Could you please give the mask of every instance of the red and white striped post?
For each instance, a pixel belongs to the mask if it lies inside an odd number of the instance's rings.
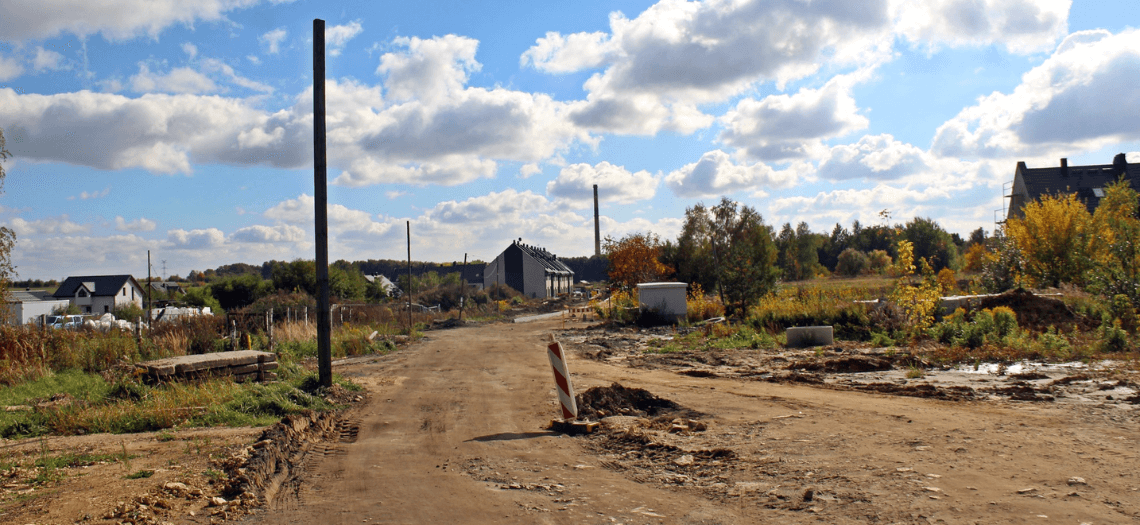
[[[559,342],[553,341],[548,346],[548,358],[551,364],[555,380],[562,413],[564,420],[572,420],[577,418],[577,410],[574,392],[566,362],[564,350]]]

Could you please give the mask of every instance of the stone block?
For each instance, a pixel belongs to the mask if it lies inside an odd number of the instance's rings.
[[[786,333],[787,347],[800,348],[834,344],[833,326],[811,326],[809,327],[796,327],[788,328]]]

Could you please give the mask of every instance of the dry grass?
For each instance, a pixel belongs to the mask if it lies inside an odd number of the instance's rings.
[[[307,323],[303,321],[286,321],[274,327],[274,331],[273,335],[276,342],[300,342],[315,341],[317,336],[316,323]]]
[[[152,338],[153,345],[172,356],[181,355],[186,355],[190,350],[190,339],[187,334],[181,331],[173,331],[165,333],[159,334]]]

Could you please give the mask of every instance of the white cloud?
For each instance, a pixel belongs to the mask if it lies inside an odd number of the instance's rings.
[[[896,0],[894,7],[897,31],[913,42],[933,45],[944,44],[953,46],[1003,44],[1010,51],[1016,53],[1028,53],[1048,50],[1065,35],[1071,0],[927,0],[920,2]]]
[[[286,224],[279,224],[275,226],[254,225],[238,229],[229,237],[232,241],[244,243],[292,243],[306,240],[305,231],[297,226]]]
[[[393,200],[408,194],[408,192],[395,190],[385,191],[385,195],[389,200]]]
[[[145,93],[186,93],[190,94],[209,93],[217,91],[218,87],[209,77],[195,70],[185,67],[175,68],[165,75],[152,73],[146,63],[139,63],[139,72],[130,78],[131,88],[134,92]]]
[[[74,200],[77,198],[81,200],[85,200],[106,197],[109,193],[111,187],[107,187],[101,191],[95,191],[91,192],[83,191],[77,196],[70,196],[66,198],[69,200]]]
[[[599,201],[610,202],[629,203],[653,198],[661,176],[651,174],[644,170],[634,173],[621,166],[616,166],[604,161],[593,166],[586,164],[574,164],[563,168],[555,180],[548,182],[546,188],[547,194],[555,198],[588,203],[593,200],[593,185],[598,184]]]
[[[282,27],[270,31],[260,36],[259,40],[267,49],[267,54],[275,54],[279,53],[281,44],[285,39],[287,35],[287,31]]]
[[[7,81],[18,77],[23,74],[24,69],[20,61],[15,58],[0,56],[0,81]]]
[[[556,32],[548,32],[544,37],[537,39],[536,44],[523,53],[520,58],[520,67],[531,65],[537,69],[549,73],[568,73],[596,67],[605,63],[609,55],[617,50],[609,35],[603,32],[585,33],[576,33],[564,36]]]
[[[38,72],[59,70],[66,68],[62,63],[64,57],[59,53],[45,49],[41,46],[37,46],[35,50],[35,55],[33,59],[33,69]]]
[[[339,204],[328,204],[327,209],[327,218],[331,232],[340,232],[351,233],[355,235],[380,235],[388,231],[390,224],[374,221],[369,213],[364,211],[351,209]],[[312,226],[315,222],[315,199],[309,195],[303,194],[294,199],[288,199],[277,204],[264,212],[265,217],[283,223],[294,225]]]
[[[547,199],[530,191],[519,192],[513,189],[508,189],[501,192],[492,192],[484,196],[472,197],[460,202],[454,200],[442,202],[426,213],[425,217],[436,222],[448,224],[492,225],[501,224],[511,224],[514,220],[552,207]]]
[[[142,168],[157,173],[191,173],[191,162],[216,162],[234,164],[268,164],[279,167],[299,167],[309,162],[309,156],[299,145],[311,141],[311,124],[295,121],[296,116],[282,112],[270,115],[249,106],[246,101],[210,96],[148,94],[134,99],[119,95],[84,91],[75,93],[17,95],[12,89],[0,89],[0,121],[8,123],[5,132],[21,132],[26,139],[8,146],[19,158],[34,161],[56,161],[105,169]],[[254,130],[278,139],[254,143],[239,141],[240,134]]]
[[[723,142],[737,148],[751,158],[772,161],[816,157],[824,149],[823,140],[841,136],[868,127],[869,120],[860,114],[850,91],[851,83],[844,77],[837,77],[818,90],[805,88],[793,95],[770,95],[761,100],[745,98],[719,119],[725,127],[719,138]]]
[[[62,279],[70,275],[113,274],[130,273],[145,275],[147,249],[154,249],[154,242],[132,234],[105,236],[69,235],[42,238],[36,237],[21,237],[12,250],[12,258],[19,263],[20,275],[25,278]]]
[[[156,229],[156,222],[142,217],[129,222],[120,216],[116,216],[115,221],[115,229],[119,231],[130,232],[137,232],[152,231]]]
[[[70,235],[78,233],[89,233],[92,226],[79,224],[70,220],[66,213],[57,217],[47,218],[29,221],[19,217],[15,217],[8,222],[8,226],[15,232],[18,237],[25,237],[31,235],[44,235],[57,234]]]
[[[271,93],[275,90],[269,86],[238,75],[232,67],[218,59],[212,58],[206,58],[201,61],[201,66],[203,70],[211,73],[220,73],[226,77],[231,83],[248,89],[265,93]]]
[[[783,170],[778,171],[763,163],[747,164],[736,164],[727,153],[720,150],[714,150],[704,154],[698,162],[688,164],[672,172],[665,177],[665,183],[676,195],[689,198],[710,197],[725,195],[741,191],[760,191],[764,188],[780,188],[793,186],[810,171],[810,166],[804,163],[795,163]]]
[[[436,161],[419,162],[412,165],[397,164],[366,156],[349,162],[346,170],[334,180],[334,184],[351,187],[359,187],[383,183],[402,183],[422,185],[427,184],[453,185],[466,183],[481,178],[492,178],[496,173],[497,165],[493,160],[455,155],[440,158]]]
[[[1055,53],[1038,66],[1023,75],[1021,83],[1009,94],[995,92],[980,99],[977,105],[966,108],[937,129],[931,151],[940,156],[994,158],[1067,156],[1075,150],[1095,150],[1112,144],[1140,139],[1140,129],[1134,124],[1140,117],[1140,97],[1132,87],[1140,76],[1140,30],[1127,30],[1115,35],[1103,30],[1076,32],[1064,40]]]
[[[220,246],[224,243],[225,239],[223,232],[216,228],[209,228],[207,229],[196,229],[192,230],[176,229],[167,231],[167,240],[169,247],[178,250],[193,250],[215,248]]]
[[[166,27],[176,24],[191,26],[196,20],[215,21],[223,20],[226,12],[256,5],[260,0],[118,0],[114,2],[93,2],[85,0],[39,0],[34,2],[7,2],[0,4],[0,33],[8,41],[36,40],[50,38],[66,32],[82,37],[99,33],[109,40],[124,40],[143,35],[156,39]]]
[[[198,51],[197,46],[190,42],[186,42],[181,45],[181,49],[187,54],[190,59],[194,59],[197,55]]]
[[[333,26],[327,29],[325,33],[326,44],[331,48],[329,52],[331,56],[339,56],[347,42],[362,32],[361,20],[356,20],[346,24]]]
[[[865,136],[853,144],[833,146],[821,161],[817,173],[820,177],[832,180],[864,179],[869,180],[891,180],[929,171],[930,167],[926,153],[915,146],[897,141],[889,134]]]
[[[589,96],[573,113],[574,122],[591,130],[633,134],[653,134],[665,129],[688,134],[711,123],[697,108],[702,104],[720,102],[747,91],[759,83],[774,82],[778,88],[828,67],[869,66],[890,59],[897,34],[918,45],[1004,45],[1015,53],[1045,49],[1064,34],[1070,0],[937,0],[929,3],[906,0],[869,0],[861,2],[782,0],[661,0],[631,20],[617,11],[610,16],[609,32],[563,34],[549,32],[521,55],[520,64],[553,74],[603,68],[583,85]]]
[[[520,177],[524,179],[534,175],[542,172],[542,170],[538,163],[528,163],[521,166],[519,172]]]
[[[474,59],[479,42],[474,39],[453,35],[428,39],[398,37],[392,42],[396,45],[406,48],[406,52],[393,52],[382,55],[376,73],[387,76],[384,82],[388,98],[401,101],[416,99],[424,101],[437,101],[462,92],[470,72],[478,71],[482,66]]]
[[[252,64],[259,65],[261,62],[260,58],[254,55],[247,55],[246,59],[252,63]]]
[[[865,225],[882,223],[877,213],[887,209],[895,222],[904,222],[914,217],[931,216],[933,210],[939,210],[938,217],[955,218],[954,225],[974,224],[992,219],[991,212],[997,201],[980,201],[978,192],[960,191],[951,191],[944,187],[932,186],[920,189],[879,184],[871,188],[841,189],[817,193],[813,196],[795,196],[776,199],[771,205],[770,219],[780,222],[793,222],[806,221],[814,228],[829,228],[836,223],[849,225],[856,219]],[[972,220],[960,220],[964,216],[972,217]]]
[[[888,52],[890,20],[887,0],[871,0],[857,5],[845,2],[804,2],[796,0],[687,2],[678,0],[662,0],[631,20],[617,12],[610,16],[610,34],[584,33],[566,36],[551,32],[523,54],[522,62],[553,73],[603,66],[607,69],[591,77],[584,86],[590,95],[573,117],[578,124],[592,129],[630,133],[653,133],[664,128],[688,133],[712,122],[696,109],[698,104],[720,101],[742,92],[758,81],[776,81],[779,85],[814,73],[823,62],[842,64],[866,63],[870,56],[883,56]],[[631,117],[653,123],[639,128],[627,125]]]
[[[349,186],[391,183],[452,185],[495,176],[499,161],[537,163],[556,157],[576,142],[595,146],[598,140],[568,121],[569,106],[548,96],[498,88],[465,87],[466,72],[479,64],[467,61],[476,43],[456,37],[430,41],[401,40],[408,50],[386,54],[381,64],[387,75],[383,85],[412,99],[399,100],[384,96],[382,88],[350,80],[326,81],[329,166],[343,170],[333,183]],[[149,93],[136,98],[86,91],[48,95],[18,95],[14,90],[0,88],[0,121],[28,138],[12,150],[19,158],[34,161],[60,161],[106,169],[138,167],[157,173],[191,173],[193,164],[210,162],[292,168],[311,165],[312,117],[311,87],[296,96],[294,106],[271,113],[256,106],[260,100],[191,95]],[[188,69],[184,77],[152,74],[143,63],[136,87],[180,91],[222,89],[215,80]],[[201,67],[206,71],[235,76],[224,64],[202,58]],[[414,82],[443,80],[441,90],[414,90]]]

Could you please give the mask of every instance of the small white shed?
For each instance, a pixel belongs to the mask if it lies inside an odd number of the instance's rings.
[[[677,282],[658,282],[656,283],[642,283],[637,285],[639,299],[639,305],[642,310],[656,310],[659,315],[676,317],[677,321],[687,317],[687,308],[686,297],[687,283]]]
[[[48,315],[58,308],[66,308],[69,304],[67,299],[56,300],[52,298],[49,292],[35,291],[11,291],[8,303],[9,309],[7,323],[16,324],[34,323],[39,321],[41,315]]]

